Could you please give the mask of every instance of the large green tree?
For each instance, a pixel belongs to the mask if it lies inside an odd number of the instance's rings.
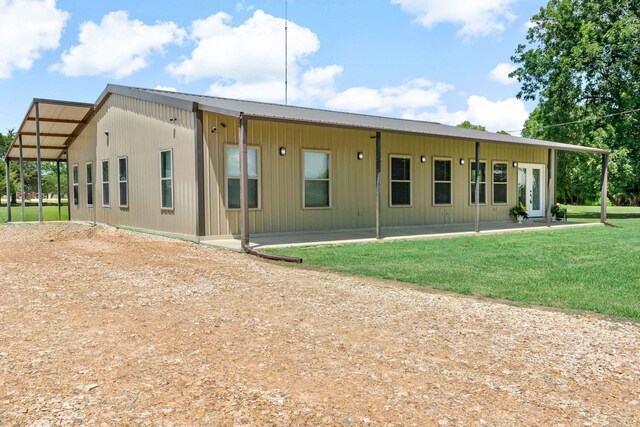
[[[519,66],[512,74],[522,84],[518,98],[539,101],[526,124],[522,135],[545,139],[611,149],[609,195],[615,203],[640,203],[640,62],[640,0],[551,0],[531,20],[531,26],[527,34],[527,44],[519,45],[511,60]],[[591,202],[599,199],[600,160],[594,155],[560,152],[558,166],[558,192],[561,199],[573,202]]]

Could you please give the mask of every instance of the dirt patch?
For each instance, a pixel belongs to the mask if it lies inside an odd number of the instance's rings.
[[[499,304],[481,300],[428,293],[363,278],[354,278],[322,272],[297,270],[231,252],[200,247],[193,244],[108,228],[56,224],[1,227],[0,280],[0,425],[292,425],[640,425],[640,325]]]

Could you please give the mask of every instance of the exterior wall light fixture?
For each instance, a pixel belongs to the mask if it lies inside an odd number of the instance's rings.
[[[459,164],[462,165],[466,164],[465,163],[465,159],[464,158],[460,158],[459,160]]]
[[[279,155],[281,156],[285,156],[286,154],[286,148],[284,147],[279,147]]]
[[[518,167],[518,162],[516,161],[515,160],[512,164],[512,165],[514,168]]]
[[[364,158],[364,153],[362,152],[358,152],[357,155],[357,159],[359,160],[363,160]]]
[[[422,163],[426,163],[426,159],[427,160],[425,155],[421,155],[420,158],[420,162]]]

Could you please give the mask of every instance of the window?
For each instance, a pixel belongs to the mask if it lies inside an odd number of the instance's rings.
[[[493,162],[493,204],[508,204],[508,166],[506,162]]]
[[[433,166],[433,183],[434,187],[433,192],[433,201],[434,205],[452,205],[452,161],[449,159],[434,159]]]
[[[303,151],[304,171],[304,189],[303,187],[304,208],[327,208],[331,207],[330,187],[330,153],[319,151]]]
[[[238,147],[227,147],[226,150],[227,194],[227,209],[240,209],[240,153]],[[259,208],[259,164],[258,159],[259,157],[258,148],[247,148],[248,182],[248,193],[249,209],[255,209]]]
[[[121,157],[118,159],[119,195],[119,207],[128,207],[128,161],[127,157]]]
[[[173,209],[173,173],[172,154],[172,150],[165,150],[160,152],[161,182],[161,207],[164,209]]]
[[[86,162],[86,187],[87,207],[93,207],[93,166],[92,162]]]
[[[109,160],[103,160],[102,163],[102,207],[110,207],[109,181]]]
[[[411,156],[390,156],[390,191],[391,195],[390,200],[390,204],[392,207],[401,206],[411,206]]]
[[[486,162],[480,160],[479,169],[479,192],[480,204],[486,204]],[[476,166],[476,162],[472,160],[470,163],[470,175],[471,179],[470,190],[470,202],[473,206],[475,203],[475,188]]]
[[[79,204],[79,166],[76,164],[74,164],[73,167],[72,177],[73,181],[73,204],[76,206],[80,205]]]

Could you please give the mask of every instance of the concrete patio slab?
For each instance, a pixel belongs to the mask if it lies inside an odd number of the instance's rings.
[[[506,233],[563,229],[580,227],[603,226],[598,222],[552,222],[550,228],[544,219],[530,220],[522,224],[502,221],[496,222],[485,222],[480,225],[480,233],[475,232],[473,223],[394,227],[383,228],[382,232],[383,238],[379,240],[375,238],[375,228],[367,228],[344,230],[334,230],[307,232],[260,234],[250,235],[250,245],[257,249],[284,247],[292,247],[371,242],[417,239],[417,240],[460,237],[458,236],[484,235]],[[225,248],[237,251],[241,250],[240,240],[236,238],[217,239],[212,237],[201,240],[202,244]]]

